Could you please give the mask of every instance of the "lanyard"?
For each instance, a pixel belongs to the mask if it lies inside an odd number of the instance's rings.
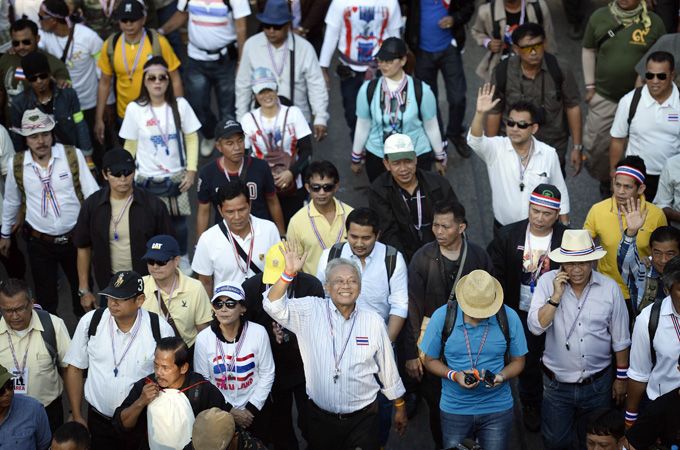
[[[166,308],[168,311],[168,315],[164,314],[164,318],[167,320],[170,314],[169,313],[169,306],[175,290],[178,277],[176,274],[171,288],[167,302]],[[156,292],[157,299],[159,307],[159,309],[162,313],[163,309],[161,305],[163,301],[160,287],[159,287]]]
[[[672,319],[676,334],[678,338],[679,343],[680,341],[680,322],[677,317],[674,316],[676,315],[671,314],[671,319]]]
[[[417,231],[420,231],[422,227],[422,198],[423,198],[420,194],[420,188],[418,188],[416,192],[416,202],[417,210],[418,224],[414,226]],[[407,207],[410,212],[411,209],[409,205],[409,202],[402,192],[402,197]]]
[[[327,316],[331,333],[332,346],[333,350],[333,354],[335,366],[335,374],[332,379],[336,384],[339,377],[340,371],[340,363],[343,357],[348,345],[349,340],[350,340],[355,323],[357,314],[356,310],[354,311],[354,315],[350,329],[346,339],[339,357],[337,355],[335,343],[335,335],[333,326],[331,318],[331,312],[329,306],[327,302]]]
[[[229,372],[234,372],[235,364],[245,339],[248,328],[248,321],[245,321],[240,337],[236,345],[230,361],[231,362],[227,363],[225,353],[221,342],[216,335],[216,347],[217,353],[221,356],[225,369],[224,375],[222,381],[225,387],[227,382]]]
[[[20,366],[17,359],[14,346],[11,337],[9,329],[7,333],[9,345],[15,367],[19,372],[19,379],[21,384],[23,384],[23,375],[27,365],[27,357],[29,349],[30,343],[31,338],[33,334],[33,330],[30,331],[28,340],[26,350],[23,357],[22,365]]]
[[[382,90],[381,96],[384,107],[384,114],[388,115],[392,134],[396,133],[403,128],[403,116],[406,100],[406,93],[405,89],[408,82],[406,75],[405,74],[402,80],[394,91],[389,90],[386,79],[384,77],[381,84]],[[392,104],[393,100],[396,101],[396,108],[392,112]],[[401,120],[399,117],[399,113],[401,110]]]
[[[518,153],[517,156],[519,165],[520,181],[519,187],[521,192],[523,192],[525,185],[524,180],[525,174],[531,159],[533,155],[534,148],[533,137],[531,146],[528,154],[526,158],[526,164],[522,164],[522,159]]]
[[[224,162],[224,155],[222,158],[222,164],[223,172],[228,181],[232,181],[231,180],[230,176],[226,168],[226,166]],[[240,179],[244,165],[245,157],[241,164],[238,171],[238,176]]]
[[[118,241],[119,239],[119,235],[117,230],[119,222],[121,221],[124,214],[131,203],[133,199],[133,195],[130,195],[126,201],[126,202],[116,218],[112,220],[113,224],[114,237],[114,241]]]
[[[104,13],[105,17],[110,18],[114,8],[115,0],[111,0],[107,2],[107,0],[100,0],[100,4],[102,8],[102,12]]]
[[[587,290],[583,293],[582,298],[583,296],[583,301],[578,309],[578,311],[569,331],[566,335],[566,339],[565,346],[568,351],[570,350],[569,340],[573,333],[581,313],[583,310],[589,294],[592,284],[587,286]],[[566,321],[565,323],[565,331],[566,329]]]
[[[549,245],[544,254],[539,257],[536,263],[536,269],[530,273],[530,290],[533,295],[535,289],[536,283],[542,268],[543,263],[548,255],[550,251],[550,243],[552,240],[552,230],[548,238]],[[530,223],[526,230],[526,240],[527,248],[529,259],[530,265],[534,256],[533,255],[531,246],[531,242]]]
[[[469,336],[464,322],[463,324],[463,328],[466,345],[467,351],[469,358],[471,366],[471,370],[477,369],[477,364],[482,350],[488,335],[489,329],[489,322],[487,318],[487,322],[485,328],[478,351],[475,361],[473,362],[470,343]]]
[[[41,172],[35,165],[32,165],[35,174],[40,180],[42,187],[41,210],[41,217],[47,217],[48,215],[49,204],[51,205],[56,217],[60,217],[61,213],[59,203],[56,197],[56,194],[51,182],[52,175],[54,167],[54,162],[50,164],[46,175],[42,177]]]
[[[110,317],[110,332],[112,352],[114,367],[113,373],[116,378],[118,374],[118,367],[119,367],[134,341],[141,326],[142,319],[141,315],[141,310],[138,310],[137,316],[134,327],[131,331],[131,337],[127,345],[124,349],[123,353],[120,359],[116,361],[116,351],[114,341],[114,321],[113,317]]]
[[[123,39],[122,46],[122,57],[126,73],[127,73],[130,80],[132,80],[134,72],[135,72],[140,60],[146,36],[146,31],[144,28],[141,38],[139,42],[139,47],[136,52],[133,64],[132,69],[129,68],[126,56],[126,44],[125,39]]]
[[[280,68],[276,60],[271,44],[267,40],[267,47],[270,59],[275,72],[278,78],[282,77],[283,70],[285,66],[286,57],[288,54],[288,37],[285,42],[283,52],[280,63]]]
[[[249,221],[250,226],[250,230],[251,240],[248,254],[247,259],[245,262],[245,269],[241,263],[241,259],[236,248],[236,243],[233,236],[228,224],[225,219],[225,224],[228,231],[227,236],[232,247],[233,253],[239,269],[246,276],[251,264],[255,238],[254,235],[254,231],[252,226],[252,222]]]
[[[166,156],[169,155],[170,125],[169,122],[168,113],[169,107],[166,102],[165,107],[165,130],[161,127],[161,123],[158,119],[152,106],[149,103],[149,108],[152,116],[159,131],[162,140],[165,146],[166,150]]]
[[[315,223],[314,219],[311,215],[310,203],[307,204],[307,214],[311,224],[313,230],[318,242],[323,250],[327,249],[328,247],[325,243]],[[341,225],[339,231],[334,243],[335,244],[340,242],[342,238],[344,230],[343,228],[345,220],[345,209],[343,203],[339,201],[342,211]],[[335,220],[332,222],[335,223]]]

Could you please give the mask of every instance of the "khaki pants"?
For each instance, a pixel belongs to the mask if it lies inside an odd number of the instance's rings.
[[[602,182],[609,182],[609,149],[611,137],[610,131],[615,115],[617,107],[617,103],[610,101],[595,93],[588,106],[588,112],[586,117],[583,138],[583,144],[586,158],[585,166],[591,176]]]

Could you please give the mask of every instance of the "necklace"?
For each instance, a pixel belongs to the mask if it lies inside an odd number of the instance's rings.
[[[519,164],[520,180],[519,187],[521,192],[523,192],[525,187],[524,179],[526,170],[527,170],[534,148],[533,140],[532,138],[531,146],[528,153],[523,157],[517,153]]]
[[[230,176],[226,167],[224,156],[223,155],[221,164],[223,169],[223,172],[228,181],[232,181],[231,180]],[[244,165],[245,157],[242,161],[238,171],[238,176],[240,179]]]
[[[270,59],[275,72],[279,80],[278,80],[280,85],[280,79],[282,75],[288,53],[288,40],[287,38],[284,44],[284,47],[280,61],[280,66],[277,62],[275,57],[273,48],[269,41],[267,41],[267,47]]]
[[[565,346],[568,352],[570,350],[570,346],[569,341],[574,331],[580,315],[583,310],[588,297],[589,292],[592,285],[593,284],[589,284],[585,290],[582,295],[583,301],[578,309],[576,316],[566,336],[565,342]],[[563,315],[563,320],[565,327],[566,331],[566,320]],[[581,300],[577,298],[577,305],[579,300]]]

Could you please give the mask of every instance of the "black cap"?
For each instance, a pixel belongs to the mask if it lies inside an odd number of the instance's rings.
[[[395,37],[391,37],[385,40],[384,40],[377,54],[376,53],[376,58],[383,61],[388,61],[407,56],[407,48],[405,43],[402,39]]]
[[[144,290],[144,283],[142,277],[137,273],[133,271],[120,271],[113,275],[107,287],[97,295],[102,295],[120,300],[128,299],[142,294]]]
[[[123,0],[119,6],[116,11],[116,18],[119,20],[131,20],[136,21],[141,19],[146,16],[146,8],[143,3],[137,0]]]
[[[228,119],[217,124],[215,131],[215,139],[218,140],[222,138],[227,138],[232,136],[237,133],[244,134],[243,128],[240,123],[232,119]]]
[[[106,171],[108,170],[114,173],[123,170],[135,170],[135,164],[134,159],[128,151],[120,148],[115,148],[104,153],[102,160],[102,170]]]
[[[545,196],[559,200],[561,200],[561,193],[556,186],[550,184],[542,183],[534,188],[533,193],[539,194]]]
[[[21,65],[25,76],[28,78],[35,75],[42,74],[50,74],[51,72],[47,57],[42,51],[34,51],[21,58]]]

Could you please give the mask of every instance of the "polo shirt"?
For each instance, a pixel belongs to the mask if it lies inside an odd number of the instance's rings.
[[[419,46],[421,50],[432,53],[445,51],[452,43],[452,34],[450,29],[443,29],[439,27],[439,21],[444,17],[448,15],[448,9],[444,1],[421,1],[419,6],[420,10],[419,42]]]
[[[289,223],[287,231],[287,239],[297,242],[302,245],[303,249],[307,254],[307,258],[303,266],[303,272],[311,274],[316,274],[319,260],[323,251],[336,243],[346,241],[345,220],[353,208],[334,197],[335,207],[335,216],[330,224],[326,219],[316,208],[313,200],[294,214]]]
[[[116,105],[118,117],[123,119],[127,105],[138,97],[142,86],[143,78],[143,65],[152,55],[152,46],[149,35],[144,36],[138,63],[135,67],[135,58],[139,49],[139,43],[131,44],[127,43],[123,34],[121,34],[114,48],[113,56],[114,62],[110,61],[107,50],[109,45],[109,41],[114,38],[115,33],[104,41],[98,62],[98,66],[102,73],[109,76],[115,76]],[[180,67],[180,62],[167,40],[164,36],[157,35],[161,51],[161,55],[167,63],[170,72],[176,71]],[[132,76],[128,75],[122,52],[123,45],[125,45],[125,51],[128,69],[134,69]]]
[[[504,226],[528,218],[529,198],[533,189],[541,183],[553,184],[558,188],[561,194],[560,214],[568,214],[570,210],[570,205],[567,187],[562,174],[557,154],[555,149],[533,137],[533,154],[530,158],[524,173],[524,189],[520,190],[520,165],[519,158],[508,137],[488,137],[484,136],[476,137],[468,133],[467,142],[476,154],[483,160],[487,167],[492,196],[492,206],[495,219]]]
[[[664,166],[660,176],[657,192],[654,202],[660,209],[669,208],[680,212],[680,154],[669,159]],[[680,228],[680,222],[672,222],[673,226]]]
[[[88,403],[104,416],[112,417],[116,408],[123,402],[135,382],[154,371],[154,353],[157,345],[153,335],[148,311],[140,308],[138,317],[129,331],[125,332],[121,331],[109,311],[105,309],[93,337],[87,335],[94,311],[87,312],[80,320],[74,333],[72,342],[64,359],[64,363],[83,370],[88,368],[88,375],[85,381],[84,396]],[[160,333],[161,337],[174,336],[174,332],[169,324],[163,319],[159,317]],[[118,366],[118,373],[114,376],[114,352]],[[139,330],[133,340],[132,334],[137,325]]]
[[[171,296],[157,287],[155,279],[150,275],[143,277],[144,283],[144,292],[146,299],[141,307],[164,317],[158,298],[159,293],[169,312],[182,338],[190,348],[193,344],[198,333],[196,326],[210,322],[212,318],[212,310],[209,298],[202,283],[195,279],[188,277],[178,270],[177,285]]]
[[[680,313],[674,309],[670,295],[662,300],[657,330],[654,339],[653,345],[656,356],[656,364],[652,365],[650,351],[648,326],[651,314],[652,304],[644,308],[635,321],[632,337],[632,345],[630,353],[630,366],[628,370],[628,378],[646,384],[646,394],[652,401],[666,393],[676,389],[680,386],[680,373],[677,369],[678,354],[680,354],[680,337],[676,332],[672,318],[680,319]]]
[[[645,163],[647,174],[654,175],[659,175],[670,157],[680,154],[680,92],[673,82],[671,95],[661,103],[657,102],[651,95],[646,85],[642,88],[640,100],[634,117],[629,128],[628,119],[631,104],[635,90],[628,93],[620,100],[610,133],[613,138],[628,138],[626,156],[636,155],[642,158]]]
[[[63,320],[56,316],[49,314],[55,329],[57,360],[57,367],[53,363],[41,333],[44,329],[36,312],[32,310],[32,317],[28,327],[19,333],[9,327],[4,318],[0,319],[0,364],[11,372],[17,369],[9,342],[10,337],[11,339],[17,363],[23,364],[24,355],[27,354],[26,365],[29,375],[24,377],[26,385],[26,394],[40,401],[46,407],[62,394],[63,384],[57,368],[66,367],[64,359],[71,341],[68,331]]]
[[[49,423],[46,412],[42,405],[36,400],[27,396],[14,395],[11,404],[7,413],[0,423],[0,448],[5,448],[13,450],[28,450],[45,449],[49,447],[51,440],[51,435]]]
[[[621,289],[625,299],[631,298],[629,292],[618,270],[616,258],[618,246],[621,240],[623,232],[627,227],[625,216],[619,215],[616,201],[613,196],[593,205],[587,215],[583,228],[588,230],[593,239],[599,238],[599,243],[608,254],[598,261],[597,270],[615,280]],[[645,200],[644,194],[641,198],[642,208],[648,208],[647,217],[643,226],[637,233],[637,248],[641,259],[647,258],[650,254],[649,238],[656,228],[667,225],[667,221],[662,210]]]
[[[240,284],[255,273],[249,265],[244,273],[241,268],[247,264],[232,245],[218,225],[214,225],[201,235],[197,244],[192,264],[193,271],[200,275],[213,276],[214,287],[225,281],[230,281]],[[277,227],[273,222],[255,217],[251,215],[252,231],[244,239],[232,233],[233,239],[247,255],[252,241],[252,263],[260,269],[264,270],[265,256],[269,248],[280,241],[280,237]]]

